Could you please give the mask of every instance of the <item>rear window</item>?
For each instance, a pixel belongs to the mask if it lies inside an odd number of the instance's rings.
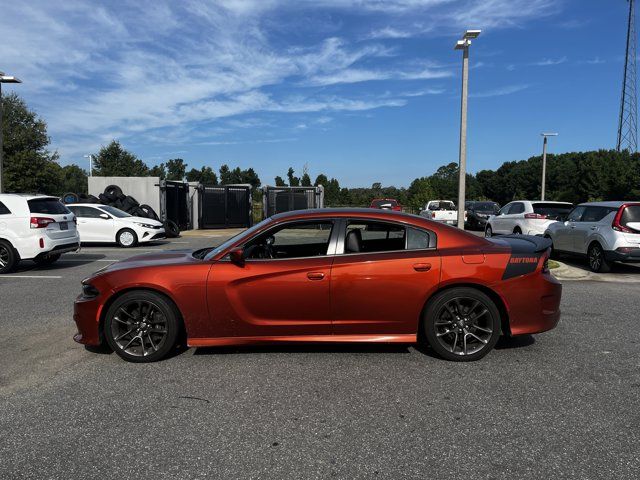
[[[567,216],[569,212],[573,209],[573,205],[570,204],[562,205],[551,203],[534,203],[533,206],[534,213],[544,215],[549,219],[556,220],[560,217]]]
[[[640,206],[634,206],[629,206],[625,208],[621,217],[620,224],[627,227],[627,223],[636,223],[640,222]]]
[[[455,210],[455,206],[453,202],[447,201],[443,201],[439,202],[431,202],[429,206],[429,210]]]
[[[11,213],[9,209],[1,202],[0,203],[0,215],[6,215]]]
[[[372,206],[376,208],[382,208],[383,206],[388,207],[394,207],[398,205],[398,201],[391,199],[393,200],[373,200],[372,202]]]
[[[499,210],[499,206],[495,203],[491,202],[479,202],[475,203],[471,203],[469,209],[470,209],[478,211],[497,212]]]
[[[67,214],[72,213],[59,200],[50,198],[46,198],[42,199],[33,199],[28,201],[29,208],[31,213],[48,214],[56,215],[59,214]]]

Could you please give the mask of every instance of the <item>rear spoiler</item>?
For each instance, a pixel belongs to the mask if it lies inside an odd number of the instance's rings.
[[[538,236],[512,234],[496,237],[486,238],[490,241],[497,244],[505,244],[511,248],[512,254],[524,254],[541,253],[551,248],[552,242],[550,239]]]

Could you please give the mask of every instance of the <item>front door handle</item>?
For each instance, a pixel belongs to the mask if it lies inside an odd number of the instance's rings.
[[[320,280],[324,279],[325,275],[323,272],[308,272],[307,275],[308,279],[311,280]]]
[[[431,268],[431,264],[429,263],[417,263],[413,265],[414,270],[421,272],[425,271],[429,271]]]

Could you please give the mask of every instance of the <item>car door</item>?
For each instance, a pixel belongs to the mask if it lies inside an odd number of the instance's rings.
[[[599,223],[610,211],[607,207],[597,206],[587,206],[580,220],[575,223],[575,227],[572,231],[572,250],[573,252],[586,255],[588,246],[591,237],[597,233],[600,227]]]
[[[527,233],[525,228],[522,227],[522,220],[524,220],[525,208],[525,204],[522,202],[514,202],[511,206],[509,210],[508,215],[505,216],[504,233],[509,234],[514,233],[515,227],[519,227],[522,233]]]
[[[436,248],[436,233],[401,224],[363,219],[343,220],[331,273],[331,307],[333,322],[333,334],[338,335],[399,335],[414,334],[426,299],[438,287],[441,260]]]
[[[72,211],[76,214],[77,220],[77,224],[81,242],[115,242],[114,227],[114,221],[111,216],[97,208],[86,206],[72,206]]]
[[[499,234],[505,233],[505,226],[507,215],[513,203],[509,203],[501,208],[497,215],[491,219],[491,223],[492,227],[494,233],[501,233]]]
[[[278,225],[248,240],[242,247],[246,258],[240,265],[227,256],[213,265],[207,284],[209,313],[213,325],[233,324],[232,330],[221,334],[239,337],[297,337],[313,335],[331,335],[330,284],[336,231],[333,220],[293,221]]]
[[[565,222],[558,222],[552,226],[554,233],[553,237],[554,249],[569,252],[574,252],[574,232],[581,219],[586,207],[584,206],[578,206],[570,212]]]

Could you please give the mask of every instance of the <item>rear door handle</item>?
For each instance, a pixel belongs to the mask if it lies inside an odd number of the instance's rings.
[[[308,272],[307,275],[308,279],[311,280],[322,280],[325,276],[326,275],[322,272]]]
[[[431,264],[429,263],[417,263],[413,265],[414,270],[421,272],[424,271],[429,271],[431,268]]]

